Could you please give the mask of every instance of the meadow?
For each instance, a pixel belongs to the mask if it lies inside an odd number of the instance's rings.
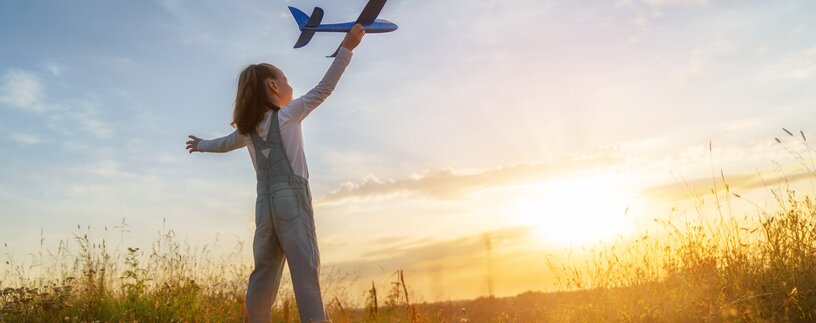
[[[635,237],[592,248],[589,257],[551,264],[551,269],[558,275],[561,292],[527,292],[511,297],[482,297],[472,300],[429,303],[416,300],[402,271],[396,271],[387,285],[371,284],[368,290],[352,291],[347,288],[348,276],[342,272],[328,271],[323,288],[327,307],[334,322],[596,322],[619,321],[650,322],[687,322],[702,321],[725,322],[816,322],[816,204],[812,196],[799,193],[787,186],[765,187],[775,205],[767,209],[757,205],[755,214],[736,214],[731,203],[744,198],[732,191],[723,172],[716,172],[708,193],[691,196],[698,206],[698,216],[681,220],[655,219],[664,230],[661,234],[642,232]],[[61,241],[58,250],[41,249],[32,254],[32,265],[22,265],[7,257],[0,273],[0,322],[237,322],[243,319],[243,298],[251,265],[240,259],[242,245],[237,245],[234,254],[216,256],[207,246],[195,247],[179,241],[172,230],[166,230],[147,250],[93,240],[90,229],[78,227],[73,239]],[[297,322],[297,310],[289,281],[284,281],[273,312],[273,322]],[[786,130],[786,140],[794,140],[806,147],[807,153],[815,152],[802,133],[800,137]],[[815,166],[798,153],[791,152],[814,179]],[[127,230],[123,225],[111,230]]]

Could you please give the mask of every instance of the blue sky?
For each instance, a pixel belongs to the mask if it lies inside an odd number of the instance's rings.
[[[529,200],[549,201],[553,188],[618,182],[593,193],[629,191],[608,205],[625,205],[652,189],[674,184],[673,173],[690,179],[710,177],[708,141],[714,142],[717,165],[735,176],[790,163],[790,154],[773,142],[783,126],[813,134],[816,69],[816,3],[809,1],[630,0],[626,1],[391,1],[379,16],[401,26],[395,33],[366,35],[334,94],[303,123],[304,134],[324,263],[340,264],[365,273],[383,265],[389,270],[429,261],[412,253],[417,250],[445,250],[445,242],[464,241],[481,233],[555,224],[549,202],[525,204]],[[129,244],[142,245],[152,241],[163,222],[194,243],[209,243],[215,234],[249,242],[253,228],[254,177],[247,152],[189,156],[183,148],[188,133],[211,139],[231,132],[229,125],[237,75],[246,64],[266,61],[284,69],[298,96],[318,82],[331,61],[327,58],[343,35],[319,33],[306,48],[292,49],[299,32],[285,6],[293,5],[309,13],[316,4],[326,9],[325,23],[353,20],[365,1],[178,1],[125,2],[8,1],[0,3],[0,184],[0,236],[22,260],[43,231],[50,242],[69,236],[78,225],[100,228],[119,224],[124,217],[130,225]],[[428,298],[467,297],[484,293],[480,286],[457,289],[453,278],[447,290],[427,290]],[[659,207],[643,198],[633,212],[649,219]],[[538,240],[541,247],[574,242],[547,238],[547,230]],[[597,234],[624,234],[632,224],[618,221],[609,226],[622,230]],[[510,294],[525,288],[507,281],[499,291]],[[446,277],[469,277],[463,269],[452,270]],[[524,216],[497,217],[507,212],[530,213]],[[548,288],[550,282],[543,280],[530,288]]]

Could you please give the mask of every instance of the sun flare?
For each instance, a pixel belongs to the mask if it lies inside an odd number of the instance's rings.
[[[527,194],[515,201],[514,212],[524,224],[535,227],[535,235],[545,241],[566,245],[578,245],[609,240],[621,235],[625,235],[634,230],[634,219],[625,211],[637,202],[634,194],[630,194],[623,183],[613,176],[600,176],[550,181],[537,185]]]

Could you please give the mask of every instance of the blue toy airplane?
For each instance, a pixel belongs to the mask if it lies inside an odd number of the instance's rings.
[[[289,8],[301,31],[300,36],[293,48],[299,48],[304,46],[309,43],[315,32],[347,32],[352,28],[354,24],[359,23],[363,26],[366,33],[382,33],[394,31],[399,27],[395,24],[383,19],[376,19],[387,0],[369,0],[369,1],[355,22],[340,23],[334,24],[320,24],[324,13],[323,9],[319,7],[315,7],[312,13],[311,17],[298,9],[290,6]],[[340,47],[331,55],[326,57],[335,57],[340,48]]]

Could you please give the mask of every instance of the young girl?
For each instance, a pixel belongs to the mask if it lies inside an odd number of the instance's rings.
[[[246,300],[247,315],[250,322],[268,322],[272,305],[276,298],[285,260],[289,260],[289,267],[301,322],[331,322],[323,303],[319,281],[320,262],[315,230],[311,191],[309,185],[300,122],[329,96],[352,57],[352,51],[360,42],[366,31],[357,23],[345,36],[338,54],[325,75],[316,87],[298,99],[292,100],[292,89],[282,71],[270,64],[253,64],[243,70],[239,77],[232,125],[237,128],[232,134],[218,139],[204,140],[191,135],[187,145],[188,152],[226,152],[247,146],[257,175],[257,193],[253,250],[255,266],[249,278]]]

